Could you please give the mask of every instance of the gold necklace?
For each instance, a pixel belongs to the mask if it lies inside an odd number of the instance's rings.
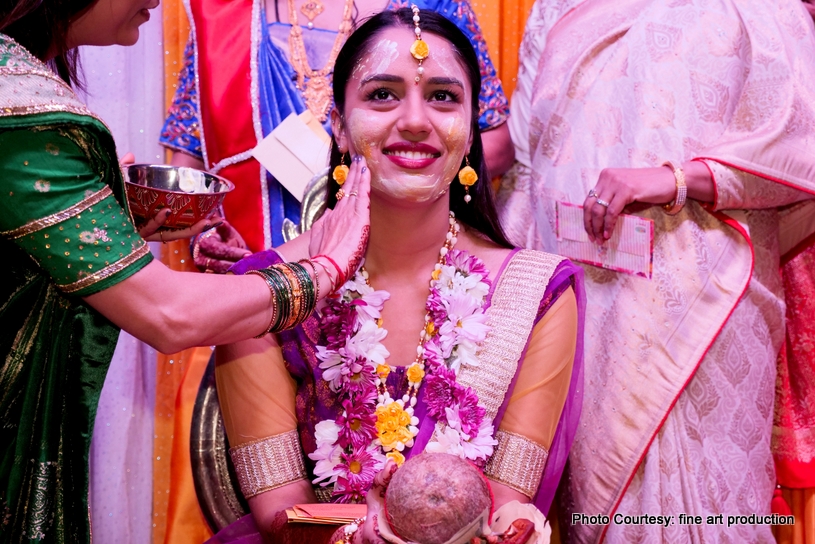
[[[303,32],[298,22],[294,0],[288,0],[290,11],[290,22],[292,27],[290,32],[289,41],[290,52],[292,65],[297,74],[297,87],[303,94],[307,107],[321,123],[326,121],[331,104],[333,95],[331,78],[329,77],[340,49],[351,30],[351,13],[354,0],[345,0],[343,17],[339,27],[338,33],[326,64],[323,68],[316,70],[310,68],[303,38]]]
[[[300,12],[308,18],[307,28],[310,30],[314,28],[313,20],[324,11],[324,6],[320,0],[308,0],[300,6]]]

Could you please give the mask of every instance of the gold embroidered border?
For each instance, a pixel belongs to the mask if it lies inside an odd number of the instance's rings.
[[[802,428],[794,429],[782,427],[774,425],[772,432],[772,451],[775,457],[784,461],[795,461],[803,463],[808,463],[815,459],[815,428]]]
[[[230,449],[230,455],[234,465],[242,493],[248,498],[307,477],[297,430],[293,430],[248,443]]]
[[[72,293],[88,287],[126,268],[142,257],[150,252],[149,247],[145,242],[138,249],[116,262],[93,274],[85,277],[75,282],[64,285],[57,285],[58,288],[65,293]]]
[[[334,491],[334,485],[329,485],[324,487],[319,485],[313,487],[314,492],[318,502],[321,503],[327,503],[332,502],[333,495]]]
[[[19,116],[43,113],[64,112],[93,118],[104,125],[103,121],[89,110],[77,97],[72,88],[48,68],[44,63],[32,55],[28,51],[5,34],[0,33],[0,55],[8,55],[7,65],[0,67],[0,117]],[[43,80],[49,84],[45,86]]]
[[[113,194],[111,189],[107,186],[70,207],[55,213],[49,216],[35,220],[15,229],[8,231],[0,232],[0,236],[13,240],[27,235],[64,221],[83,212],[88,208],[98,203],[109,196]]]
[[[564,257],[533,250],[521,250],[511,260],[499,279],[487,312],[490,329],[478,356],[480,365],[476,367],[462,367],[457,380],[460,384],[471,388],[477,393],[480,405],[485,408],[487,421],[494,420],[515,375],[518,363],[530,335],[540,305],[550,278]]]
[[[537,492],[542,474],[548,457],[548,451],[540,445],[521,435],[500,430],[494,435],[498,443],[484,470],[485,475],[518,491],[531,499]]]

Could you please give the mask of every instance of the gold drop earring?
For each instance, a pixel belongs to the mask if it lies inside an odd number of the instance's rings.
[[[478,180],[478,176],[475,170],[470,165],[468,156],[465,156],[465,166],[459,171],[458,176],[460,184],[464,186],[465,190],[465,194],[464,199],[465,203],[469,203],[472,197],[469,193],[469,188],[475,184]]]

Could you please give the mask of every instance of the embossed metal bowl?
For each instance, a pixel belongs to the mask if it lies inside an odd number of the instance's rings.
[[[201,220],[212,215],[221,204],[226,194],[234,189],[234,185],[228,180],[206,172],[190,169],[196,176],[203,175],[203,184],[210,192],[186,192],[180,189],[179,184],[181,180],[180,168],[166,165],[133,164],[124,169],[127,197],[137,228],[144,224],[163,208],[170,208],[171,212],[162,228],[169,229],[181,229],[189,227]]]

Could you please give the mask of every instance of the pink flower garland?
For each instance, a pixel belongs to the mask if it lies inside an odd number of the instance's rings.
[[[381,342],[388,332],[376,324],[389,294],[384,291],[373,291],[359,272],[329,300],[321,322],[321,329],[326,340],[326,346],[316,346],[324,378],[337,393],[343,412],[337,419],[319,422],[316,429],[317,450],[308,456],[316,462],[314,482],[324,486],[332,484],[339,502],[361,501],[387,458],[379,442],[377,430],[377,367],[384,364],[389,354]],[[482,261],[462,251],[452,250],[445,257],[444,264],[434,272],[426,307],[430,319],[428,329],[432,331],[424,344],[426,374],[424,399],[430,416],[445,425],[444,431],[428,444],[427,451],[445,451],[483,464],[490,455],[495,444],[491,422],[484,421],[485,412],[473,390],[457,383],[456,376],[461,366],[479,366],[476,354],[488,331],[484,307],[489,288],[488,272]],[[411,425],[419,425],[410,408]]]

